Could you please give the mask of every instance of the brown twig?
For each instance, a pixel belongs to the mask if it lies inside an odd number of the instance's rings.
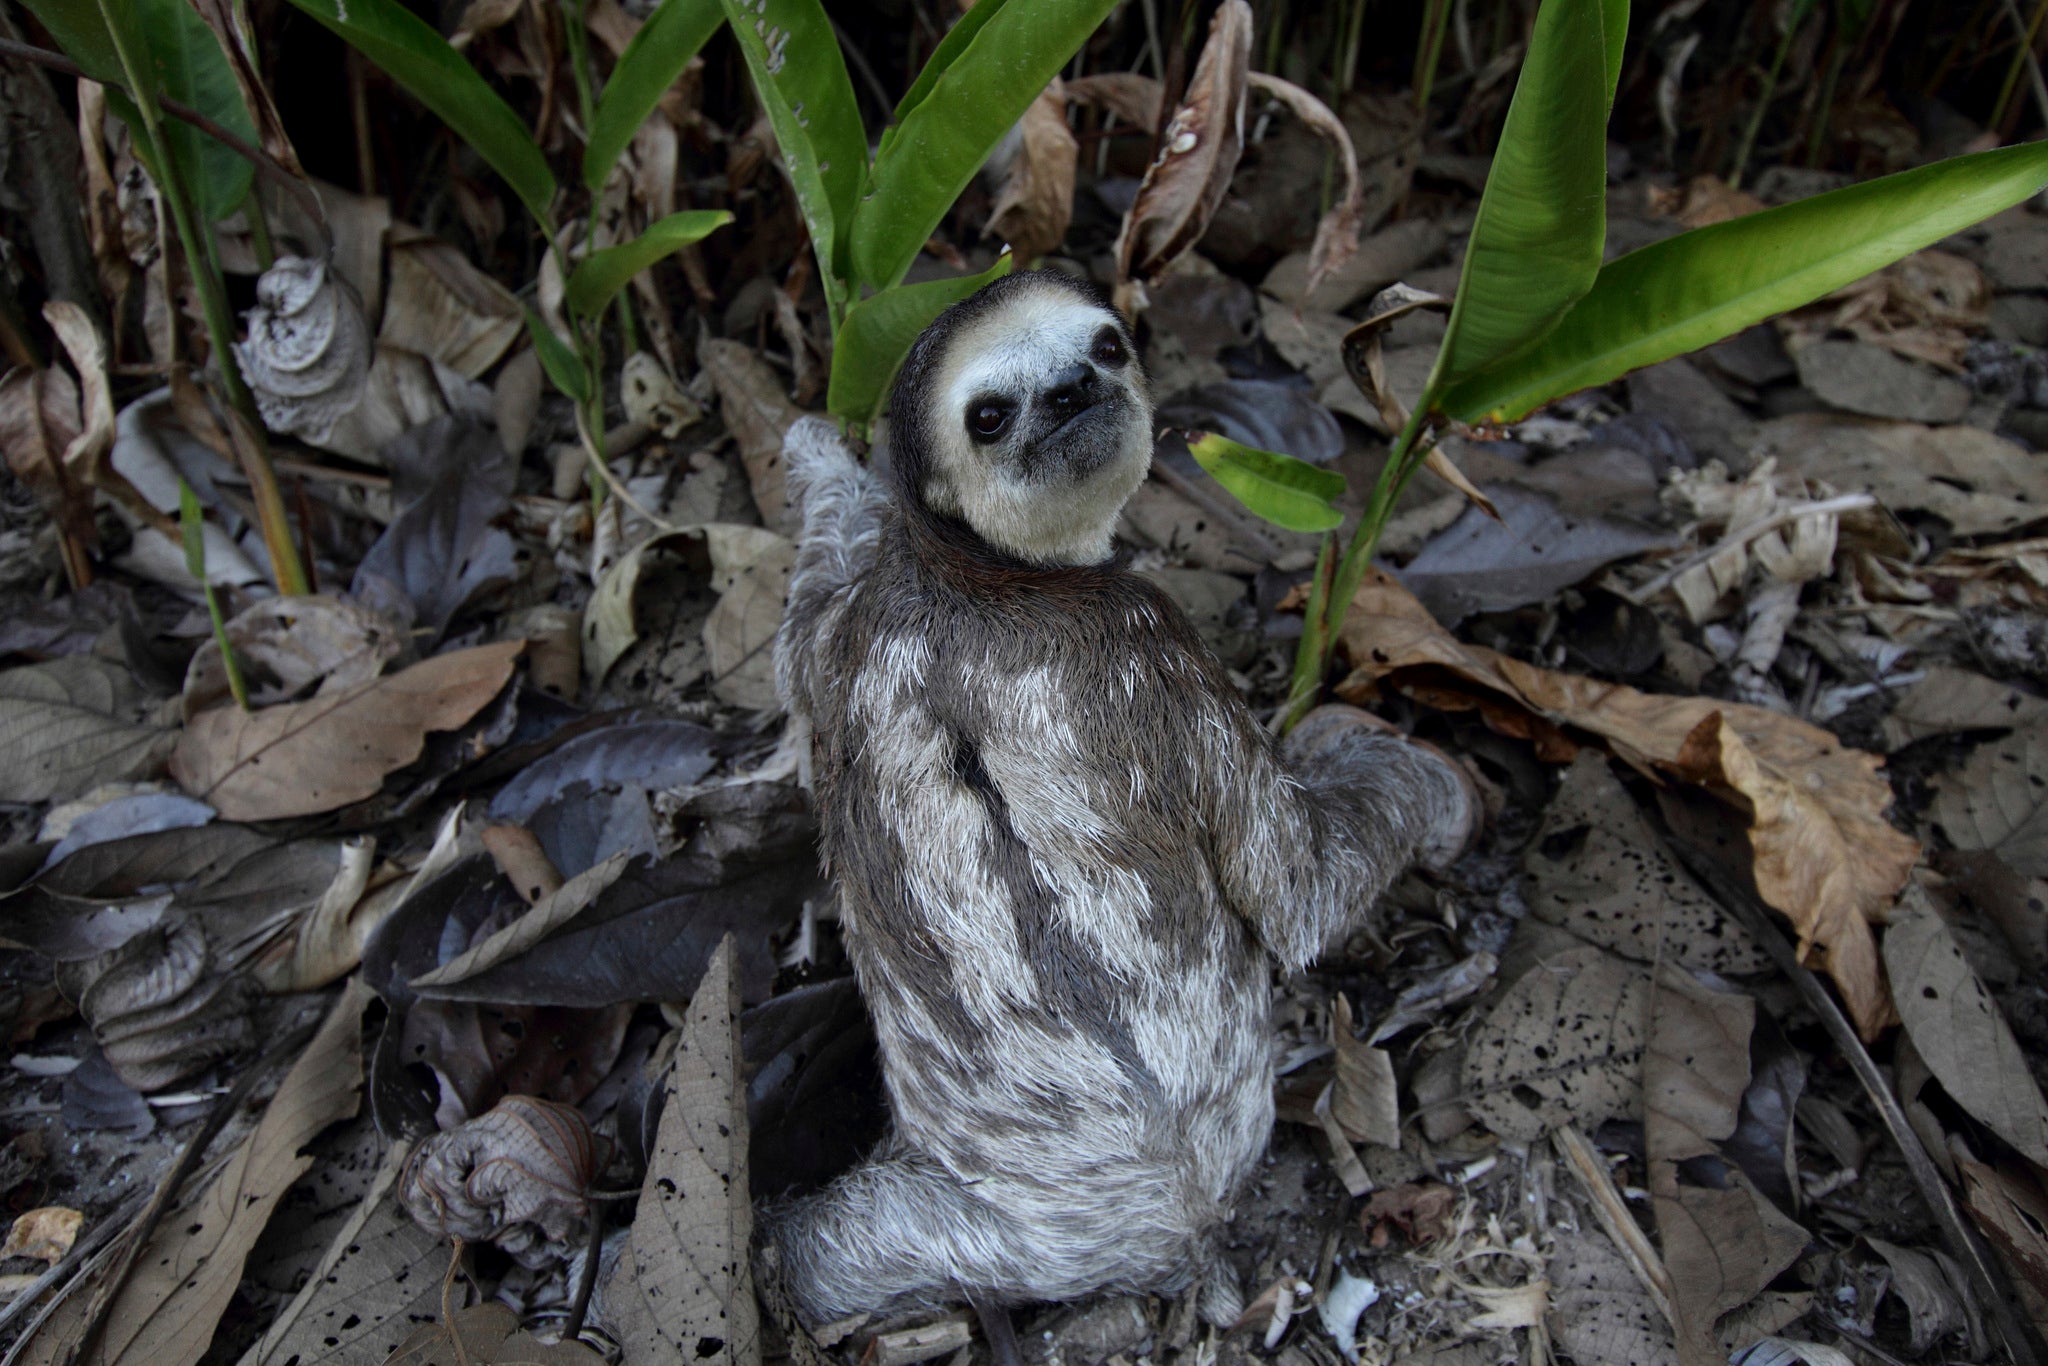
[[[158,95],[157,102],[164,112],[206,133],[252,163],[257,172],[294,197],[315,223],[325,223],[324,208],[309,183],[295,175],[261,148],[249,142],[203,113],[169,97]],[[0,56],[14,57],[78,79],[94,79],[76,63],[61,54],[0,36]]]

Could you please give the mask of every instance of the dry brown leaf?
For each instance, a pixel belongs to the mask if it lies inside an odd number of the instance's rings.
[[[1666,961],[1722,973],[1749,973],[1768,969],[1769,957],[1714,898],[1702,890],[1649,825],[1600,752],[1587,749],[1575,758],[1544,814],[1542,826],[1524,854],[1527,899],[1534,916],[1639,963]]]
[[[1463,1075],[1469,1110],[1497,1134],[1521,1141],[1533,1140],[1548,1130],[1568,1123],[1590,1129],[1610,1118],[1639,1115],[1642,1101],[1641,1069],[1648,1021],[1649,983],[1645,973],[1597,948],[1571,949],[1539,962],[1517,981],[1491,1010],[1468,1046]]]
[[[791,535],[799,528],[787,496],[782,448],[784,436],[802,412],[788,399],[779,376],[757,355],[742,343],[713,339],[699,347],[699,365],[710,375],[718,394],[723,419],[738,445],[758,510],[768,528]]]
[[[2044,1191],[2037,1180],[2019,1168],[2002,1169],[1966,1160],[1957,1163],[1962,1175],[1966,1206],[1990,1242],[1997,1247],[2019,1280],[2022,1302],[2037,1328],[2048,1328],[2048,1191]]]
[[[470,262],[464,254],[451,245],[402,224],[393,224],[388,235],[389,284],[378,345],[399,347],[437,360],[470,379],[478,378],[500,359],[524,330],[524,314],[516,297]]]
[[[713,694],[732,706],[763,710],[780,707],[775,681],[773,644],[783,616],[797,548],[789,539],[761,529],[713,524],[703,529],[713,568],[713,587],[721,596],[704,623],[703,636],[711,664]]]
[[[133,1262],[133,1270],[110,1303],[93,1361],[112,1366],[181,1366],[201,1360],[211,1344],[217,1323],[237,1290],[245,1260],[281,1199],[314,1160],[304,1149],[326,1126],[356,1113],[363,1078],[360,1044],[361,1015],[367,994],[354,983],[337,1000],[307,1048],[291,1068],[255,1128],[196,1201],[164,1220]],[[37,1364],[67,1359],[85,1333],[97,1295],[73,1294],[38,1331],[23,1359]]]
[[[605,1287],[605,1304],[629,1360],[683,1360],[725,1366],[758,1366],[762,1349],[750,1261],[753,1215],[748,1194],[746,1100],[739,1041],[737,955],[729,935],[715,953],[690,1002],[628,1246]]]
[[[79,389],[68,373],[56,367],[40,370],[23,367],[9,372],[0,382],[0,457],[16,478],[29,488],[72,538],[89,547],[97,543],[89,492],[73,483],[62,462],[63,452],[81,435]]]
[[[394,1188],[411,1152],[410,1144],[402,1140],[394,1144],[354,1216],[339,1229],[309,1279],[256,1345],[243,1356],[239,1366],[273,1366],[290,1361],[298,1366],[354,1366],[387,1360],[401,1345],[413,1324],[440,1316],[441,1274],[449,1258],[440,1240],[414,1222],[394,1198]]]
[[[2048,504],[2048,466],[2003,437],[1966,425],[1936,427],[1831,413],[1805,413],[1774,419],[1759,426],[1751,450],[1758,460],[1775,457],[1781,473],[1825,482],[1839,492],[1868,491],[1895,512],[1909,509],[1930,512],[1946,520],[1958,535],[1973,536],[2007,532],[2043,517]]]
[[[1154,78],[1131,72],[1105,72],[1071,79],[1064,83],[1065,95],[1070,102],[1092,105],[1113,115],[1127,124],[1148,130],[1158,128],[1162,93],[1160,83]]]
[[[1703,227],[1763,210],[1767,205],[1755,196],[1735,188],[1716,175],[1705,174],[1696,177],[1684,186],[1671,188],[1651,187],[1648,193],[1648,206],[1653,213],[1674,217],[1686,228]]]
[[[385,665],[404,651],[407,641],[397,625],[384,615],[356,604],[321,595],[261,599],[227,621],[226,634],[248,682],[251,702],[259,706],[298,697],[318,683],[331,688],[355,684],[377,677]],[[201,644],[188,667],[182,698],[182,712],[187,720],[232,699],[218,641],[210,634]]]
[[[504,1304],[493,1301],[456,1311],[452,1325],[435,1322],[420,1325],[385,1361],[386,1366],[603,1366],[605,1358],[589,1347],[575,1341],[544,1342],[521,1328],[518,1314]]]
[[[1559,1238],[1546,1273],[1553,1289],[1549,1322],[1552,1336],[1578,1366],[1649,1366],[1674,1361],[1673,1338],[1650,1293],[1644,1288],[1614,1245],[1594,1230],[1584,1229]]]
[[[330,811],[377,794],[386,776],[420,757],[428,732],[458,729],[495,697],[510,678],[524,641],[510,641],[440,655],[393,674],[338,688],[308,700],[247,713],[230,706],[201,714],[188,724],[171,759],[171,773],[188,792],[212,804],[228,821],[265,820]]]
[[[25,803],[69,799],[103,783],[148,778],[160,773],[172,738],[165,730],[133,719],[141,704],[128,671],[86,654],[0,672],[0,801]]]
[[[0,1259],[21,1257],[39,1260],[54,1266],[70,1251],[82,1227],[84,1216],[80,1210],[61,1206],[47,1206],[29,1210],[15,1218],[0,1250]]]
[[[1862,1241],[1885,1262],[1891,1277],[1889,1293],[1906,1308],[1910,1321],[1912,1354],[1923,1358],[1938,1342],[1952,1334],[1967,1335],[1973,1318],[1967,1295],[1967,1277],[1947,1254],[1899,1246],[1866,1233]],[[1981,1360],[1984,1345],[1978,1341],[1970,1355]]]
[[[1163,271],[1200,239],[1227,192],[1242,150],[1245,97],[1253,23],[1252,9],[1246,0],[1227,0],[1217,10],[1182,104],[1164,130],[1158,156],[1146,172],[1130,210],[1125,216],[1116,249],[1119,279],[1149,278]]]
[[[1358,591],[1340,634],[1353,670],[1336,689],[1346,700],[1364,700],[1383,683],[1430,705],[1456,710],[1478,709],[1494,729],[1532,739],[1546,758],[1569,759],[1578,743],[1566,730],[1596,736],[1640,771],[1696,785],[1747,815],[1757,890],[1796,927],[1803,960],[1826,971],[1839,987],[1861,1032],[1872,1038],[1893,1019],[1870,922],[1882,920],[1918,858],[1919,846],[1883,818],[1893,796],[1878,757],[1843,747],[1831,733],[1766,709],[1704,698],[1655,695],[1585,677],[1554,672],[1452,638],[1405,589],[1376,573]]]
[[[1357,157],[1348,130],[1326,104],[1305,90],[1277,76],[1259,72],[1247,72],[1247,83],[1281,102],[1318,137],[1329,142],[1343,177],[1343,190],[1319,220],[1310,251],[1303,298],[1312,297],[1320,283],[1348,262],[1357,251],[1367,205]]]
[[[1958,771],[1940,776],[1929,815],[1933,824],[1957,849],[1993,851],[2012,870],[2028,877],[2048,876],[2048,726],[2027,726],[1978,747]]]
[[[1003,241],[1019,262],[1028,263],[1057,250],[1063,241],[1071,218],[1079,147],[1066,122],[1066,99],[1061,82],[1056,76],[1021,117],[1019,143],[1003,175],[984,236]]]
[[[1881,729],[1888,749],[1894,751],[1928,736],[1983,730],[2002,730],[2038,722],[2048,715],[2048,702],[2015,686],[1964,670],[1938,666],[1927,669],[1923,678],[1902,692]]]
[[[1330,1111],[1350,1141],[1396,1148],[1400,1147],[1400,1117],[1398,1089],[1390,1054],[1357,1038],[1349,1000],[1340,994],[1333,1004],[1331,1030],[1336,1056],[1336,1075],[1332,1086]]]
[[[1954,1101],[2032,1161],[2048,1169],[2048,1105],[2029,1068],[2028,1061],[1998,1005],[1971,968],[1945,922],[1917,884],[1908,885],[1884,938],[1884,958],[1892,977],[1897,1008],[1917,1052]]]
[[[541,1269],[560,1264],[586,1242],[590,1213],[589,1188],[600,1160],[599,1141],[580,1112],[572,1106],[528,1095],[507,1095],[488,1112],[423,1140],[407,1167],[400,1196],[415,1220],[444,1239],[495,1243],[528,1268]]]
[[[249,975],[273,995],[320,989],[354,970],[371,935],[387,913],[389,904],[366,894],[375,870],[375,841],[366,836],[342,842],[335,878],[316,903],[300,917],[296,926],[250,966]]]

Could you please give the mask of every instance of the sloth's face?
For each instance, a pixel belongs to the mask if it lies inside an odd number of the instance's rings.
[[[1024,292],[968,324],[951,340],[935,386],[936,410],[928,414],[933,461],[925,497],[935,509],[961,517],[989,543],[1024,559],[1042,563],[1096,563],[1108,557],[1114,519],[1147,470],[1152,450],[1151,411],[1145,381],[1122,321],[1108,310],[1054,288]]]

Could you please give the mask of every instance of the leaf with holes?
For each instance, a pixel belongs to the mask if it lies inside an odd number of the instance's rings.
[[[1495,1005],[1468,1048],[1464,1071],[1469,1109],[1500,1136],[1526,1142],[1567,1123],[1590,1130],[1610,1118],[1639,1116],[1642,1109],[1641,1069],[1647,1040],[1649,983],[1643,971],[1593,947],[1559,953],[1533,966]]]

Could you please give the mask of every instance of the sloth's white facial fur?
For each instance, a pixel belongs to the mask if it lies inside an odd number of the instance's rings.
[[[1151,408],[1144,378],[1119,322],[1109,311],[1057,288],[1023,292],[950,338],[932,388],[936,407],[928,415],[932,464],[924,495],[934,510],[959,517],[992,545],[1025,560],[1048,564],[1096,564],[1108,558],[1115,519],[1149,467],[1152,451]]]

